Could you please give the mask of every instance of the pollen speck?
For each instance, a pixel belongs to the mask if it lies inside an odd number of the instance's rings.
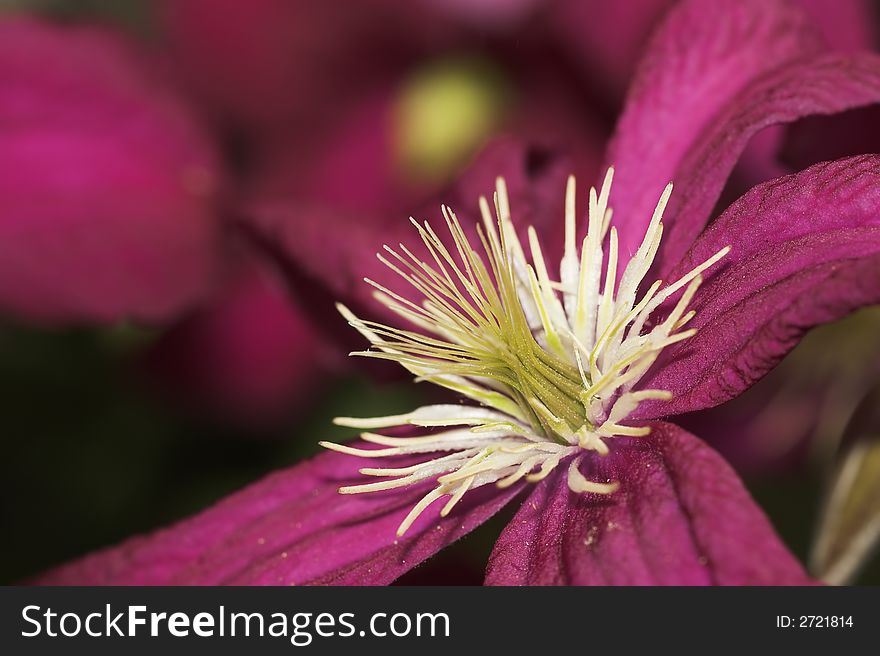
[[[591,526],[584,541],[585,546],[590,547],[595,541],[597,534],[598,530],[596,526]]]

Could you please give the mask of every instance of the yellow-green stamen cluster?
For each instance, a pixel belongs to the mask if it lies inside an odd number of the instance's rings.
[[[368,430],[405,425],[451,429],[403,439],[365,432],[361,438],[385,448],[365,449],[323,442],[327,448],[369,459],[428,452],[446,454],[405,468],[363,468],[360,473],[385,480],[339,489],[344,494],[399,488],[434,478],[436,485],[413,509],[397,531],[402,535],[429,504],[443,496],[451,497],[440,513],[446,515],[468,490],[491,482],[505,488],[523,478],[533,482],[543,479],[564,459],[574,456],[568,467],[568,486],[576,492],[613,493],[618,483],[587,481],[578,468],[586,451],[608,454],[607,438],[648,435],[649,429],[621,424],[643,400],[670,398],[666,390],[632,390],[666,346],[690,337],[694,330],[681,330],[694,314],[685,310],[701,282],[701,273],[728,253],[726,247],[669,286],[657,280],[636,303],[636,293],[655,256],[662,233],[661,217],[672,188],[670,184],[660,198],[642,244],[618,276],[618,239],[607,203],[614,171],[610,168],[600,191],[590,190],[588,229],[579,256],[575,248],[575,181],[570,177],[566,191],[565,248],[558,281],[551,280],[535,230],[528,228],[529,261],[512,223],[504,179],[498,179],[493,212],[485,198],[480,199],[482,222],[476,230],[485,258],[476,252],[452,209],[441,209],[455,248],[449,250],[429,224],[412,221],[428,252],[427,263],[401,243],[398,251],[386,246],[378,258],[423,296],[419,304],[367,278],[380,302],[409,322],[416,329],[402,329],[359,319],[340,304],[340,313],[371,342],[372,349],[354,354],[396,361],[417,377],[456,391],[480,405],[429,405],[404,415],[368,419],[338,418],[335,423]],[[645,331],[649,316],[665,301],[684,288],[680,298],[662,322]],[[605,260],[602,246],[607,240],[609,257]]]

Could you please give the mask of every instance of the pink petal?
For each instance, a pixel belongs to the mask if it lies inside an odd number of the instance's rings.
[[[245,426],[258,428],[276,426],[292,416],[319,393],[332,360],[329,349],[303,312],[272,273],[250,263],[231,280],[211,302],[169,329],[144,356],[144,366],[163,394],[187,409]]]
[[[354,495],[338,495],[338,486],[365,481],[357,472],[365,464],[363,459],[335,453],[325,453],[289,469],[275,473],[224,500],[200,514],[152,534],[138,537],[52,570],[34,581],[41,585],[279,585],[329,584],[376,585],[389,583],[486,520],[517,494],[518,489],[499,490],[493,486],[470,492],[446,518],[438,517],[444,499],[430,506],[402,538],[395,537],[397,527],[415,503],[427,492],[424,485],[413,489]]]
[[[569,490],[564,467],[541,484],[528,498],[498,540],[488,566],[486,583],[500,585],[801,585],[810,583],[802,568],[778,538],[769,521],[722,458],[699,439],[672,424],[656,423],[650,436],[641,441],[635,439],[615,441],[610,455],[597,461],[591,475],[600,480],[611,478],[621,481],[621,488],[611,496],[575,494]]]
[[[29,20],[9,19],[0,22],[0,240],[0,307],[24,318],[49,321],[107,322],[125,318],[158,321],[182,310],[206,293],[215,273],[218,227],[214,208],[219,172],[213,148],[186,108],[150,70],[143,57],[115,36],[95,30],[54,27]]]
[[[817,165],[800,173],[760,185],[736,202],[704,232],[670,277],[675,278],[727,244],[733,249],[700,289],[691,306],[697,313],[691,325],[699,331],[695,336],[664,351],[650,375],[640,383],[646,388],[668,389],[675,395],[671,401],[645,404],[636,412],[639,417],[654,417],[707,408],[735,397],[768,372],[801,338],[811,327],[837,319],[862,306],[880,302],[880,156],[863,156]]]
[[[861,397],[880,377],[880,306],[872,306],[858,311],[845,318],[812,330],[776,368],[735,399],[710,409],[676,416],[675,423],[696,434],[711,436],[711,443],[738,472],[751,477],[796,472],[825,454],[839,441],[840,434]]]
[[[812,114],[829,114],[880,101],[880,58],[867,54],[850,56],[832,55],[817,57],[779,70],[753,85],[720,121],[725,126],[705,133],[702,144],[689,152],[677,174],[678,198],[669,217],[669,229],[664,237],[667,247],[660,254],[658,273],[663,276],[675,265],[707,221],[726,178],[748,138],[767,125],[789,122]],[[858,153],[871,152],[866,143]]]
[[[624,225],[620,248],[629,254],[638,245],[662,187],[672,179],[677,187],[664,217],[667,228],[658,261],[658,272],[663,276],[682,255],[705,224],[729,174],[751,136],[763,128],[814,114],[828,114],[880,101],[880,59],[870,55],[815,55],[821,42],[808,19],[792,5],[774,2],[739,1],[710,3],[686,2],[673,11],[655,36],[636,79],[607,158],[619,169],[611,199],[617,217]]]
[[[852,111],[834,115],[817,115],[798,121],[790,126],[778,125],[763,129],[752,137],[739,159],[732,175],[737,185],[725,189],[726,200],[722,197],[721,201],[725,206],[755,184],[797,171],[821,161],[865,153],[877,152],[877,148],[864,141],[866,131],[852,121]],[[878,35],[874,0],[798,0],[798,5],[810,15],[830,46],[836,50],[851,52],[862,50],[874,50]],[[791,142],[796,143],[795,150],[804,151],[804,141],[811,152],[808,158],[800,151],[795,158],[790,156],[791,147]],[[851,148],[840,148],[836,145],[844,139]],[[835,155],[827,156],[829,150],[837,151]],[[855,112],[878,108],[869,107]],[[793,139],[791,132],[797,133]]]

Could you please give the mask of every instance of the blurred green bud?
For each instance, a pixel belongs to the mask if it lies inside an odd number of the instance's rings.
[[[811,571],[817,578],[832,584],[845,584],[853,580],[861,568],[871,557],[880,539],[880,385],[876,385],[862,400],[845,431],[838,453],[838,459],[831,476],[820,518],[810,560]]]
[[[480,59],[456,59],[439,61],[420,69],[407,81],[398,99],[395,116],[395,149],[398,165],[406,176],[417,181],[432,183],[442,182],[456,171],[501,126],[508,103],[509,93],[502,74],[490,64]]]

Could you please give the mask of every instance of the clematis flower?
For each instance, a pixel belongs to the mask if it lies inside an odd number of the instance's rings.
[[[637,292],[655,257],[663,230],[661,218],[673,186],[667,186],[656,207],[642,244],[626,265],[617,284],[618,240],[616,227],[611,227],[607,262],[603,262],[603,246],[613,214],[607,204],[614,170],[610,168],[600,191],[590,190],[588,233],[578,254],[576,247],[575,178],[569,177],[566,193],[565,248],[557,281],[551,280],[535,228],[529,227],[530,264],[512,223],[505,181],[499,178],[495,198],[497,230],[485,197],[479,202],[484,223],[477,230],[486,255],[481,257],[465,234],[453,210],[442,209],[458,255],[458,261],[427,222],[415,226],[436,265],[426,263],[401,244],[403,255],[388,247],[378,258],[425,297],[419,305],[371,280],[383,305],[425,331],[426,335],[356,318],[343,304],[338,309],[376,349],[355,354],[393,360],[418,377],[463,394],[479,405],[426,405],[408,414],[364,419],[337,418],[336,423],[365,430],[398,426],[459,427],[449,431],[399,439],[365,432],[361,438],[388,449],[362,449],[323,441],[321,446],[366,459],[437,452],[444,455],[404,468],[364,468],[360,473],[388,480],[340,488],[341,493],[375,492],[436,478],[436,484],[404,519],[396,533],[402,536],[427,506],[441,497],[451,497],[440,513],[446,516],[469,490],[492,483],[504,489],[524,478],[532,483],[542,480],[567,460],[567,483],[573,493],[613,494],[619,487],[618,481],[589,482],[579,470],[586,451],[608,456],[611,438],[649,435],[650,426],[634,427],[624,423],[644,400],[670,400],[671,393],[656,388],[631,391],[665,348],[692,336],[695,331],[681,329],[694,317],[687,307],[702,282],[701,274],[730,252],[726,246],[667,286],[657,280],[639,300]],[[659,307],[683,290],[680,298],[662,321],[647,328]]]
[[[480,404],[465,417],[460,404],[371,421],[342,421],[372,428],[467,420],[462,428],[437,434],[374,436],[277,473],[188,520],[59,567],[36,580],[48,584],[388,584],[515,500],[522,502],[493,549],[485,581],[492,584],[804,584],[810,581],[726,462],[700,439],[674,424],[675,415],[724,403],[766,374],[810,328],[880,300],[880,157],[865,155],[826,162],[752,188],[710,223],[712,209],[747,138],[768,125],[812,114],[829,114],[880,101],[880,60],[870,55],[827,55],[808,21],[787,3],[682,3],[669,16],[650,45],[607,155],[617,172],[592,195],[585,221],[568,192],[567,211],[557,212],[548,189],[561,198],[565,185],[545,163],[508,158],[494,173],[505,173],[508,199],[500,186],[495,209],[482,202],[484,241],[466,233],[468,204],[445,212],[452,234],[451,248],[423,224],[424,246],[412,258],[401,248],[386,257],[429,301],[426,305],[375,278],[385,307],[415,323],[405,327],[348,316],[376,348],[371,356],[400,361],[418,376],[449,386]],[[301,268],[348,300],[353,291],[369,230],[328,242],[317,225],[306,235],[263,218],[258,226]],[[565,227],[559,280],[553,279],[538,238],[553,240],[551,216]],[[447,437],[457,446],[427,465],[425,452]],[[392,458],[382,472],[364,465],[364,456]],[[374,488],[359,487],[381,472],[384,481]],[[517,239],[531,252],[520,256]]]
[[[686,309],[692,301],[705,308],[728,299],[731,280],[738,281],[753,252],[731,269],[718,260],[745,245],[735,229],[752,220],[756,202],[786,218],[791,189],[804,189],[810,201],[818,188],[850,178],[849,163],[812,170],[785,184],[784,195],[769,187],[757,189],[716,224],[728,228],[708,241],[730,238],[736,246],[686,261],[687,271],[666,287],[656,284],[637,302],[634,293],[658,246],[665,191],[643,243],[616,285],[614,265],[601,275],[601,236],[608,219],[609,181],[591,197],[590,227],[578,260],[567,247],[560,277],[575,284],[549,281],[534,231],[530,233],[534,269],[524,266],[512,228],[503,185],[497,197],[498,231],[486,222],[487,265],[470,250],[454,214],[446,212],[463,260],[459,267],[428,226],[422,235],[437,255],[437,268],[415,263],[407,277],[433,300],[421,310],[390,290],[381,292],[386,303],[402,314],[431,326],[432,316],[459,310],[475,322],[470,329],[447,317],[435,328],[451,342],[350,319],[390,359],[399,361],[416,374],[460,391],[485,405],[425,407],[405,416],[341,422],[374,429],[404,423],[425,426],[464,425],[472,428],[418,437],[364,437],[387,448],[375,450],[333,445],[341,452],[296,467],[292,476],[274,477],[197,518],[146,541],[137,540],[50,574],[43,582],[386,582],[517,495],[528,473],[538,485],[498,542],[486,579],[497,583],[550,582],[803,583],[807,580],[725,463],[692,435],[645,412],[641,401],[674,402],[666,389],[634,385],[662,351],[697,337],[685,324],[711,327],[714,319]],[[343,492],[369,492],[361,503],[341,501],[329,487],[358,480],[355,462],[363,457],[405,456],[431,450],[453,451],[432,461],[395,461],[390,469],[360,469],[360,474],[390,477],[381,483],[342,487]],[[242,563],[243,550],[234,548],[252,541],[270,555],[256,563]],[[569,187],[566,218],[569,247],[575,234],[573,187]],[[443,495],[451,495],[438,520],[426,515],[430,505]],[[862,177],[880,175],[875,157],[860,163]],[[641,330],[666,301],[675,301],[662,319]],[[611,228],[608,254],[611,265],[617,255],[616,229]],[[872,209],[880,200],[876,185],[866,193]],[[470,302],[453,291],[453,283],[472,295]],[[637,544],[647,538],[652,547],[643,555]],[[493,370],[491,359],[512,361]],[[402,487],[407,494],[389,496],[388,490]],[[702,272],[707,272],[707,285],[698,293]],[[584,465],[593,471],[592,481],[581,472]],[[662,381],[666,367],[652,376]],[[687,382],[667,377],[677,387]],[[481,345],[488,355],[475,357]]]

